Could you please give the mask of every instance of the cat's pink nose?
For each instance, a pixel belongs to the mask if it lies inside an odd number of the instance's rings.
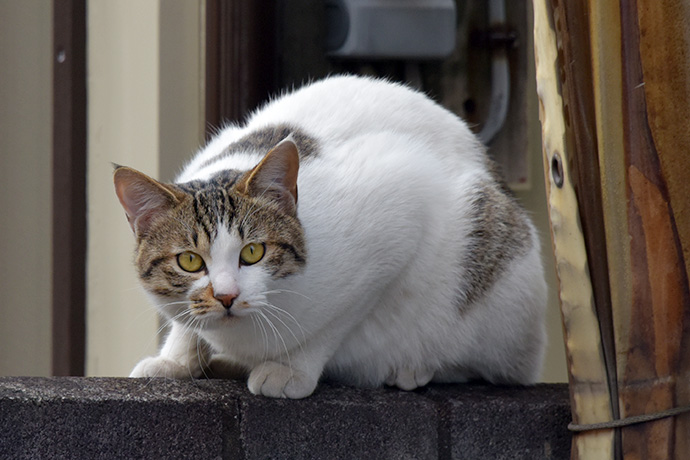
[[[230,309],[232,305],[234,300],[237,296],[237,294],[218,294],[213,296],[221,302],[226,309]]]

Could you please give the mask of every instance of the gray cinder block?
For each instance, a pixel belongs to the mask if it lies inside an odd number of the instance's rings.
[[[277,400],[251,395],[242,382],[230,380],[203,380],[187,381],[156,379],[0,377],[0,459],[59,458],[82,459],[142,458],[267,459],[503,459],[569,459],[570,441],[567,424],[570,419],[567,385],[539,385],[531,387],[498,387],[478,384],[458,385],[434,385],[410,393],[392,389],[357,389],[323,383],[312,396],[303,400]]]

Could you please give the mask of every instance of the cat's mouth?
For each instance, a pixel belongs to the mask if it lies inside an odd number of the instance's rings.
[[[234,315],[230,308],[226,308],[221,305],[223,304],[212,302],[203,301],[192,304],[190,308],[193,315],[204,316],[210,314],[214,316],[227,317],[234,317]]]
[[[211,322],[218,322],[225,324],[231,321],[235,321],[250,313],[248,310],[249,305],[246,301],[238,302],[229,308],[225,307],[222,303],[208,300],[209,299],[202,299],[190,305],[191,314],[199,319]]]
[[[206,306],[201,310],[194,313],[198,315],[204,317],[208,320],[212,322],[220,322],[224,324],[235,320],[239,317],[231,308],[227,308],[216,305],[211,306]]]

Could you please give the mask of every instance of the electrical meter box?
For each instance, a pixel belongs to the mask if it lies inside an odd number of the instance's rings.
[[[325,0],[327,25],[327,51],[329,55],[347,58],[411,59],[436,59],[443,58],[451,54],[455,46],[456,22],[456,8],[454,0]]]

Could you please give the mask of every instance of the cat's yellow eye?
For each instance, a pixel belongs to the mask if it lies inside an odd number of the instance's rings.
[[[194,273],[199,271],[204,268],[204,262],[201,256],[193,252],[189,251],[186,251],[178,254],[177,259],[178,265],[185,271]]]
[[[240,262],[245,265],[252,265],[258,262],[263,258],[265,251],[265,245],[261,243],[250,243],[243,247],[240,253]]]

